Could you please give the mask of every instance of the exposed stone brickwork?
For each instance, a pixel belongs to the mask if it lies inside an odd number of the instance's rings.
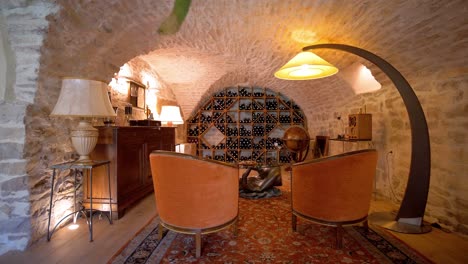
[[[31,214],[35,217],[31,223],[32,227],[31,240],[35,241],[46,233],[48,216],[46,210],[49,204],[50,179],[52,172],[49,168],[52,164],[73,160],[76,156],[69,138],[69,131],[76,124],[76,120],[60,118],[50,118],[49,115],[57,99],[61,80],[48,75],[46,79],[42,77],[36,98],[36,104],[30,106],[28,110],[29,115],[25,118],[29,129],[26,139],[28,144],[27,155],[29,157],[28,174],[30,178],[31,206]],[[55,225],[58,220],[72,209],[72,198],[71,191],[73,187],[69,171],[65,172],[58,179],[55,188],[59,193],[54,199],[53,212],[51,225]],[[144,72],[158,81],[158,75],[152,72],[146,63],[136,59],[128,62],[132,73],[128,78],[144,83],[140,73]],[[113,105],[119,107],[117,120],[120,125],[124,125],[124,106],[128,103],[127,94],[122,94],[110,88]],[[160,79],[159,92],[167,98],[175,101],[174,95]],[[138,119],[146,118],[144,111],[134,108],[133,118]],[[94,125],[103,125],[102,120],[94,120]],[[40,87],[53,88],[53,93],[46,91]],[[80,196],[82,190],[78,190]]]
[[[34,101],[37,85],[40,51],[48,24],[45,16],[57,10],[47,1],[3,1],[0,5],[2,21],[6,21],[7,34],[3,36],[11,48],[13,60],[8,63],[16,63],[16,65],[7,65],[7,67],[16,67],[16,76],[7,76],[13,80],[12,87],[6,87],[7,91],[12,90],[12,95],[5,96],[5,101],[0,101],[0,220],[2,224],[0,228],[0,254],[13,249],[24,249],[30,241],[31,234],[30,199],[28,183],[29,179],[26,173],[26,162],[27,156],[24,151],[25,145],[25,126],[24,121],[27,105]]]
[[[125,76],[130,79],[144,85],[146,89],[147,97],[151,96],[150,94],[155,96],[155,100],[152,105],[146,105],[151,109],[156,110],[154,113],[154,118],[158,118],[158,109],[161,109],[157,105],[158,100],[162,100],[166,102],[171,102],[176,104],[176,99],[174,94],[170,88],[166,85],[150,65],[140,58],[135,58],[127,63],[130,76]],[[120,91],[119,87],[112,87],[112,83],[109,88],[111,93],[112,103],[113,107],[118,107],[116,121],[116,125],[129,125],[125,123],[125,106],[129,104],[128,94],[128,90],[124,91]],[[133,108],[132,115],[132,119],[145,119],[148,117],[143,109]],[[121,78],[120,81],[125,88],[129,80],[125,78]],[[147,104],[152,103],[146,100]],[[119,75],[123,73],[118,73]]]
[[[342,43],[362,47],[386,59],[405,76],[414,89],[423,107],[429,126],[432,159],[431,182],[426,220],[436,221],[460,233],[468,234],[468,203],[466,177],[468,113],[466,51],[468,26],[466,22],[466,0],[435,1],[327,1],[261,0],[256,1],[194,0],[185,21],[177,35],[159,36],[156,29],[171,11],[173,1],[161,0],[112,1],[20,0],[16,1],[0,1],[1,15],[5,18],[10,46],[16,62],[16,71],[13,101],[0,101],[0,222],[0,254],[10,249],[21,249],[44,234],[46,230],[50,164],[73,159],[75,155],[69,140],[69,132],[74,120],[48,117],[60,92],[60,76],[85,77],[109,82],[120,66],[134,58],[152,52],[149,57],[140,57],[151,65],[165,87],[159,95],[166,100],[175,100],[182,108],[183,116],[188,117],[201,102],[215,91],[231,85],[256,85],[278,91],[297,102],[306,115],[310,134],[335,136],[344,130],[336,115],[345,119],[349,113],[357,113],[361,107],[373,114],[373,143],[379,152],[377,191],[381,195],[398,203],[405,189],[411,152],[410,145],[410,128],[404,104],[395,88],[382,72],[367,64],[384,88],[374,93],[355,96],[339,75],[314,81],[286,81],[273,78],[273,73],[305,45],[320,42]],[[341,69],[360,59],[340,51],[318,50],[318,54]],[[69,208],[71,183],[67,179],[67,171],[57,184],[62,191],[55,206]],[[343,151],[342,144],[333,142],[331,152]],[[363,146],[350,145],[345,150]]]

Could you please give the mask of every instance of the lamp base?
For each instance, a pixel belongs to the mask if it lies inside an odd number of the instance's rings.
[[[99,133],[97,129],[92,126],[88,120],[80,120],[79,124],[75,129],[71,131],[71,138],[73,147],[80,156],[78,160],[80,162],[87,161],[91,160],[89,155],[97,144]]]
[[[388,212],[373,212],[368,217],[368,221],[371,223],[393,231],[401,233],[412,234],[421,234],[430,232],[433,228],[429,225],[425,224],[423,222],[419,225],[410,224],[408,223],[404,223],[401,221],[396,221],[396,215],[392,213]]]

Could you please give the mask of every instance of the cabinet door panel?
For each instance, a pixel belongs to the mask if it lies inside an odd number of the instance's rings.
[[[123,131],[119,135],[117,150],[119,154],[117,158],[117,163],[119,164],[118,177],[119,200],[132,195],[132,193],[137,192],[141,187],[143,183],[142,171],[144,167],[143,161],[144,149],[144,143],[140,136],[141,135],[134,136],[133,133],[126,133]]]
[[[161,145],[160,138],[161,137],[156,138],[152,141],[148,141],[147,144],[146,149],[147,147],[146,160],[146,165],[145,182],[149,184],[150,182],[152,185],[152,176],[150,164],[149,159],[149,155],[150,155],[152,151],[161,149]]]
[[[148,131],[146,141],[147,145],[146,146],[146,150],[147,152],[145,161],[146,163],[146,181],[148,184],[152,184],[152,178],[150,165],[149,160],[149,156],[152,151],[157,150],[174,150],[174,140],[175,142],[174,133],[174,128],[169,128],[163,127],[165,128],[155,129]]]
[[[175,146],[174,141],[175,143],[175,132],[174,128],[163,128],[161,135],[161,148],[159,149],[163,150],[174,151]]]
[[[91,155],[93,159],[100,160],[110,160],[111,184],[114,216],[118,218],[122,217],[126,208],[152,192],[153,188],[152,179],[149,161],[149,155],[152,151],[160,149],[170,150],[174,149],[175,132],[173,128],[137,127],[99,127],[100,135],[97,146]],[[107,172],[104,168],[98,167],[93,172],[93,208],[104,210],[108,210],[108,189]],[[84,205],[89,209],[89,199],[91,196],[88,185],[91,184],[86,181],[87,177],[84,178]]]

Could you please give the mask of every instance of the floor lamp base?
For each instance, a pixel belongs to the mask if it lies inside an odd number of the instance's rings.
[[[368,221],[371,223],[393,231],[401,233],[412,234],[421,234],[430,232],[433,228],[431,226],[423,223],[422,225],[414,225],[400,222],[396,221],[396,215],[389,212],[373,212],[368,217]]]

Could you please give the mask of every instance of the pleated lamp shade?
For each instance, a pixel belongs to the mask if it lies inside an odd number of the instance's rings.
[[[51,114],[52,117],[80,117],[81,119],[77,127],[71,131],[71,140],[74,148],[80,156],[78,162],[85,162],[90,160],[89,154],[92,152],[97,142],[99,134],[98,130],[91,125],[89,118],[96,117],[111,117],[116,116],[109,99],[107,91],[107,84],[103,82],[93,80],[66,78],[62,80],[62,86],[59,98]]]
[[[78,79],[66,78],[62,80],[62,88],[57,102],[50,116],[79,117],[111,117],[116,116],[108,96],[106,83],[99,81],[83,79]]]

